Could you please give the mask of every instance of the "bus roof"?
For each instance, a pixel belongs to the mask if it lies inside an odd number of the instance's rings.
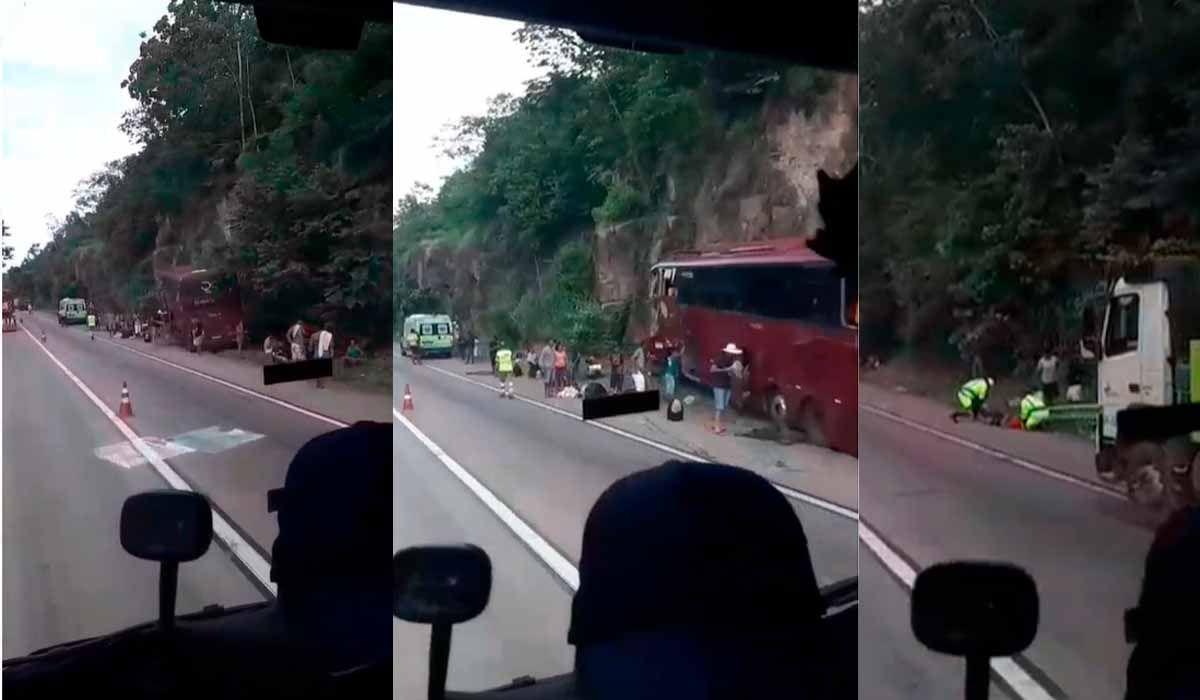
[[[833,262],[811,250],[805,238],[796,237],[739,243],[699,250],[689,250],[679,251],[657,263],[652,267],[702,267],[740,265],[804,264],[820,266],[827,265],[833,266]]]

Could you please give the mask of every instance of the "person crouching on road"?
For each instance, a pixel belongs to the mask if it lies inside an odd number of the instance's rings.
[[[1050,411],[1045,402],[1043,392],[1039,390],[1026,394],[1021,400],[1019,408],[1019,416],[1022,427],[1026,430],[1033,430],[1049,419]]]
[[[502,343],[495,356],[496,362],[496,370],[500,380],[501,391],[500,396],[503,398],[513,398],[513,384],[512,380],[513,366],[513,354],[506,344]]]
[[[969,417],[976,421],[981,415],[990,420],[994,420],[994,415],[986,409],[985,405],[990,392],[995,383],[992,377],[973,379],[965,383],[957,392],[957,399],[963,410],[951,413],[951,420],[956,423],[961,418]]]

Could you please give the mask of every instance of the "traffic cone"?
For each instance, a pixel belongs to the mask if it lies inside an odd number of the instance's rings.
[[[414,406],[409,383],[405,385],[402,407],[402,411],[409,411],[414,410]]]
[[[118,410],[118,416],[122,418],[132,418],[134,414],[130,397],[129,391],[127,387],[127,383],[123,382],[120,404]]]

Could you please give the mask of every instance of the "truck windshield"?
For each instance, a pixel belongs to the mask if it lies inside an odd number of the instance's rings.
[[[1117,355],[1137,350],[1138,344],[1139,308],[1139,298],[1137,294],[1124,294],[1113,298],[1110,303],[1106,330],[1104,351],[1107,356]]]

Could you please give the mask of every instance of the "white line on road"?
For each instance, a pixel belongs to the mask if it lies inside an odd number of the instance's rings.
[[[607,424],[595,421],[584,421],[582,417],[569,411],[535,400],[514,394],[515,399],[571,419],[591,425],[595,427],[662,451],[684,460],[708,463],[712,461],[699,456]],[[859,516],[856,511],[801,491],[772,482],[779,491],[788,497],[847,518],[857,520]],[[499,394],[499,388],[432,365],[421,365],[437,372],[486,389]]]
[[[393,415],[396,421],[416,437],[456,477],[473,493],[565,583],[574,591],[579,587],[579,573],[574,565],[491,491],[404,416],[393,408]]]
[[[189,484],[177,473],[124,422],[113,413],[94,393],[87,385],[83,382],[37,339],[27,328],[22,328],[32,340],[126,438],[129,442],[155,469],[171,487],[180,490],[193,491]],[[270,565],[236,530],[220,513],[213,511],[213,533],[257,580],[259,584],[273,595],[277,594],[276,584],[270,580]]]
[[[1049,692],[1011,657],[993,658],[990,663],[992,672],[999,676],[1021,700],[1054,700],[1054,696]],[[894,550],[866,524],[860,520],[858,527],[859,538],[885,567],[902,582],[911,593],[918,573],[901,555]]]
[[[919,423],[898,415],[890,411],[861,403],[860,409],[925,433],[995,458],[1036,473],[1124,501],[1126,497],[1114,489],[1103,486],[1058,470],[1031,462]]]
[[[288,402],[191,368],[170,361],[101,337],[100,340],[130,352],[220,385],[271,403],[340,428],[349,427],[348,423],[309,410],[292,403]]]

